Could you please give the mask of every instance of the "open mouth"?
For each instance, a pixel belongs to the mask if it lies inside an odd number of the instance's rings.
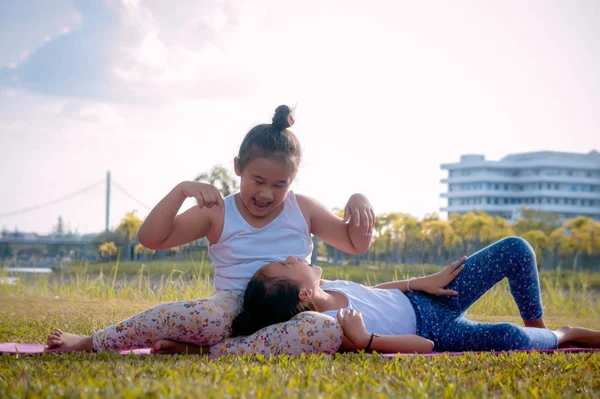
[[[254,198],[252,198],[252,202],[254,206],[260,209],[264,209],[269,207],[271,205],[272,201],[264,202],[266,201],[259,201]]]

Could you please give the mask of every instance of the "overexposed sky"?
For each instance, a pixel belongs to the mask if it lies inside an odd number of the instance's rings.
[[[545,150],[587,152],[600,146],[600,1],[362,1],[220,0],[166,2],[161,0],[40,1],[7,0],[0,5],[0,215],[60,198],[104,179],[108,169],[117,183],[148,207],[154,205],[179,181],[191,179],[218,163],[230,169],[244,134],[255,124],[269,121],[278,104],[297,104],[295,132],[303,145],[304,159],[293,190],[315,197],[329,207],[343,207],[351,193],[364,192],[377,212],[405,212],[420,217],[443,206],[440,163],[456,162],[463,153],[479,153],[494,161],[509,153]],[[71,229],[83,233],[104,229],[105,188],[100,184],[85,194],[35,211],[0,217],[0,227],[49,233],[60,214]],[[136,209],[142,217],[148,210],[113,186],[111,223],[114,227],[126,212]]]

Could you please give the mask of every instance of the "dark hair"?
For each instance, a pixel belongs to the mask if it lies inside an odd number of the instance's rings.
[[[280,105],[275,111],[271,124],[264,124],[258,125],[251,129],[246,135],[240,147],[238,155],[238,159],[240,171],[253,159],[257,157],[261,157],[286,161],[291,162],[296,170],[300,162],[301,156],[301,150],[299,142],[295,135],[287,129],[292,126],[295,121],[292,114],[292,109],[286,105]]]
[[[316,310],[316,306],[311,303],[303,303],[299,300],[300,288],[294,281],[263,276],[259,270],[251,279],[246,289],[244,296],[243,311],[233,320],[232,327],[232,336],[245,336],[250,335],[262,328],[270,325],[290,320],[293,316],[304,311],[312,310]]]

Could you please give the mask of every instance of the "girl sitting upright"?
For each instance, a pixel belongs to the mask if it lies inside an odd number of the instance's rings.
[[[369,249],[374,221],[374,212],[367,198],[361,194],[352,195],[346,205],[345,220],[339,218],[317,201],[305,195],[297,195],[290,190],[301,160],[300,145],[295,135],[288,129],[294,122],[290,108],[284,105],[277,108],[271,124],[257,125],[247,133],[234,160],[235,173],[241,178],[240,192],[222,199],[217,189],[209,184],[188,181],[180,183],[159,202],[149,214],[139,231],[139,241],[146,247],[157,250],[175,247],[206,237],[210,243],[209,255],[215,268],[214,283],[215,292],[210,298],[192,299],[159,305],[88,336],[69,335],[57,329],[47,338],[48,347],[75,350],[112,351],[148,347],[160,352],[177,352],[202,347],[215,355],[255,351],[268,354],[315,352],[333,353],[340,346],[342,333],[336,321],[319,313],[303,314],[281,326],[274,326],[248,339],[230,340],[232,319],[242,310],[242,296],[248,282],[257,270],[268,263],[285,260],[289,254],[301,259],[309,260],[313,251],[312,235],[349,254],[361,254]],[[198,204],[178,216],[178,212],[186,198],[195,198]]]

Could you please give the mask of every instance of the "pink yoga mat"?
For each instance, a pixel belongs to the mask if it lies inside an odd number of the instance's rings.
[[[4,353],[9,354],[38,354],[47,353],[70,352],[60,349],[46,349],[46,345],[40,344],[16,343],[0,343],[0,354]],[[600,349],[578,348],[570,348],[566,349],[544,350],[536,352],[545,353],[567,353],[590,352],[595,352],[600,351]],[[448,355],[452,356],[463,355],[467,353],[472,353],[476,354],[483,353],[491,353],[498,354],[507,352],[434,352],[434,353],[422,355],[428,357],[443,355]],[[119,352],[123,355],[133,354],[138,355],[146,355],[150,354],[151,348],[144,348],[142,349],[127,350]],[[407,354],[390,353],[386,354],[382,354],[382,356],[390,358],[398,356],[415,356],[412,354]],[[532,351],[521,351],[524,352],[534,352]]]

